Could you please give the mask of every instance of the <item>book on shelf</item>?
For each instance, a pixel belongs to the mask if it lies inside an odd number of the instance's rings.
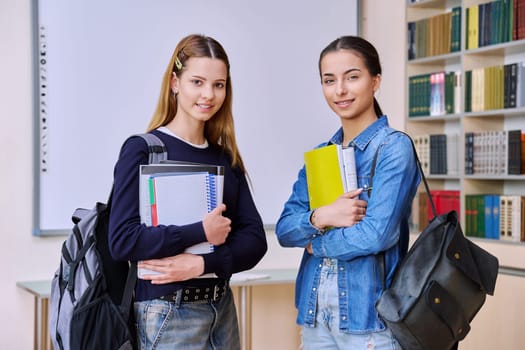
[[[418,206],[417,204],[418,213],[417,211],[418,221],[418,230],[422,232],[424,228],[428,226],[430,218],[428,214],[428,203],[429,205],[427,194],[426,192],[420,192],[417,194],[417,198]]]
[[[456,6],[451,9],[452,14],[451,23],[451,33],[450,52],[457,52],[461,50],[461,14],[462,16],[461,6]]]
[[[522,240],[523,233],[522,231],[523,227],[524,201],[523,196],[515,195],[500,195],[500,239],[518,242]]]
[[[453,101],[454,113],[458,114],[461,113],[461,98],[462,76],[461,72],[457,71],[455,72],[454,73],[454,90]]]
[[[513,108],[517,107],[517,84],[518,72],[519,66],[518,68],[518,63],[513,63],[509,64],[506,64],[504,69],[505,73],[505,82],[504,105],[505,108]]]
[[[521,142],[523,130],[508,130],[508,175],[518,175],[523,173],[525,169],[522,169],[521,164],[522,166],[522,140]]]
[[[176,225],[181,226],[201,221],[205,215],[222,202],[223,194],[224,170],[222,166],[192,163],[167,161],[159,164],[140,165],[139,195],[140,199],[140,212],[141,222],[149,226],[168,225]],[[214,246],[208,242],[203,242],[187,248],[184,252],[195,254],[206,254],[214,251]],[[148,274],[156,274],[152,271],[139,269],[139,277]],[[209,274],[201,277],[215,277]]]
[[[430,173],[430,134],[419,135],[413,136],[413,139],[417,154],[424,174],[427,175]]]
[[[453,176],[459,176],[459,156],[457,151],[459,148],[459,134],[455,133],[446,134],[446,174]]]
[[[340,145],[331,144],[326,146],[317,148],[304,153],[304,158],[308,191],[310,203],[310,208],[314,209],[331,203],[344,193],[352,190],[357,189],[357,178],[354,149],[353,147],[344,147]]]
[[[520,196],[521,198],[520,203],[521,201],[520,212],[520,240],[523,242],[525,242],[525,196]]]
[[[430,174],[448,174],[447,163],[447,134],[429,134],[430,158]]]
[[[433,116],[440,115],[444,115],[446,110],[445,107],[445,72],[438,72],[430,74],[430,84],[431,88],[430,97],[430,115]]]
[[[525,107],[525,61],[522,61],[517,63],[516,86],[516,107]],[[525,4],[523,7],[523,11],[525,14]],[[525,22],[525,18],[524,17],[524,22]],[[523,26],[525,27],[525,23],[524,24]]]
[[[411,209],[409,217],[409,228],[410,232],[417,232],[419,231],[421,226],[419,222],[419,193],[416,193],[411,205]]]
[[[469,49],[473,49],[478,47],[478,41],[479,33],[478,35],[479,21],[479,8],[477,5],[473,5],[466,8],[467,33],[466,48]]]
[[[514,4],[513,10],[514,12],[513,38],[513,40],[520,40],[525,38],[525,0],[513,0]]]
[[[521,137],[521,167],[520,165],[521,170],[521,174],[525,174],[525,130],[522,130]]]

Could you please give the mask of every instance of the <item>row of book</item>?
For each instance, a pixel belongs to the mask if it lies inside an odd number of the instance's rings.
[[[460,113],[461,76],[461,72],[449,72],[442,71],[417,75],[409,77],[409,117],[434,116],[457,113]]]
[[[461,47],[461,7],[453,7],[451,11],[416,21],[408,22],[408,59],[413,59],[450,53],[460,51]]]
[[[465,199],[465,221],[464,234],[471,237],[495,239],[513,241],[525,241],[525,196],[521,195],[477,194],[466,194]],[[413,202],[411,220],[411,226],[412,230],[420,232],[426,227],[434,215],[426,192],[419,192]],[[458,214],[459,220],[460,204],[460,191],[454,190],[432,190],[430,193],[438,216],[454,209]]]
[[[465,31],[466,35],[465,48],[472,49],[517,40],[525,39],[525,0],[496,0],[467,7],[465,11]],[[408,22],[407,38],[408,42],[408,60],[413,59],[445,54],[461,50],[461,7],[453,7],[447,12],[420,20]]]
[[[466,49],[472,49],[525,38],[525,0],[498,0],[471,6],[466,8],[466,33],[467,37],[466,44]]]
[[[477,112],[489,110],[509,108],[525,107],[525,62],[518,62],[469,70],[465,72],[465,112]]]
[[[471,194],[465,196],[465,236],[514,241],[525,241],[525,196],[517,195],[481,194]]]
[[[427,226],[429,222],[434,216],[428,197],[427,192],[419,192],[414,199],[412,204],[410,225],[412,231],[422,231]],[[460,220],[460,191],[454,190],[431,190],[430,192],[437,214],[438,215],[446,213],[452,210],[456,211],[458,215],[458,219]]]
[[[495,131],[465,132],[465,174],[494,175],[516,175],[525,174],[525,130],[499,130]]]
[[[454,176],[459,174],[459,158],[457,150],[459,145],[459,134],[421,134],[412,137],[424,174],[441,175],[450,175]]]

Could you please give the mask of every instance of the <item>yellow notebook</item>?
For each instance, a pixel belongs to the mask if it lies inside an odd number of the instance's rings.
[[[314,209],[331,203],[344,193],[357,188],[357,181],[354,151],[353,147],[345,148],[339,145],[333,144],[306,152],[304,156],[308,190],[310,203],[310,208]]]

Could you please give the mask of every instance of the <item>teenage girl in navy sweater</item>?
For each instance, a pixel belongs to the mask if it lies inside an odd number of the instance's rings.
[[[135,313],[140,349],[240,349],[235,307],[228,281],[232,273],[250,269],[258,263],[268,249],[261,218],[256,208],[247,182],[245,168],[235,141],[232,111],[232,93],[228,58],[222,46],[214,39],[201,35],[189,35],[180,41],[175,50],[163,78],[159,101],[147,131],[159,136],[167,148],[169,159],[219,165],[225,167],[223,203],[203,217],[202,221],[180,226],[171,225],[147,226],[140,223],[139,206],[139,165],[148,163],[148,150],[144,139],[133,137],[124,142],[114,173],[114,189],[110,221],[109,245],[113,256],[119,260],[140,261],[138,267],[153,270],[159,273],[138,280],[135,292]],[[214,253],[200,255],[184,253],[185,248],[206,241],[215,245]],[[197,278],[206,273],[215,273],[218,278]]]

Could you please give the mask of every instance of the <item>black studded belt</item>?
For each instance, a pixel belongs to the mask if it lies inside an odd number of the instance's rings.
[[[201,302],[206,301],[210,301],[219,302],[223,295],[224,295],[227,288],[227,283],[223,281],[217,284],[213,284],[208,286],[194,287],[185,287],[177,291],[161,297],[159,299],[172,302],[189,303]]]

